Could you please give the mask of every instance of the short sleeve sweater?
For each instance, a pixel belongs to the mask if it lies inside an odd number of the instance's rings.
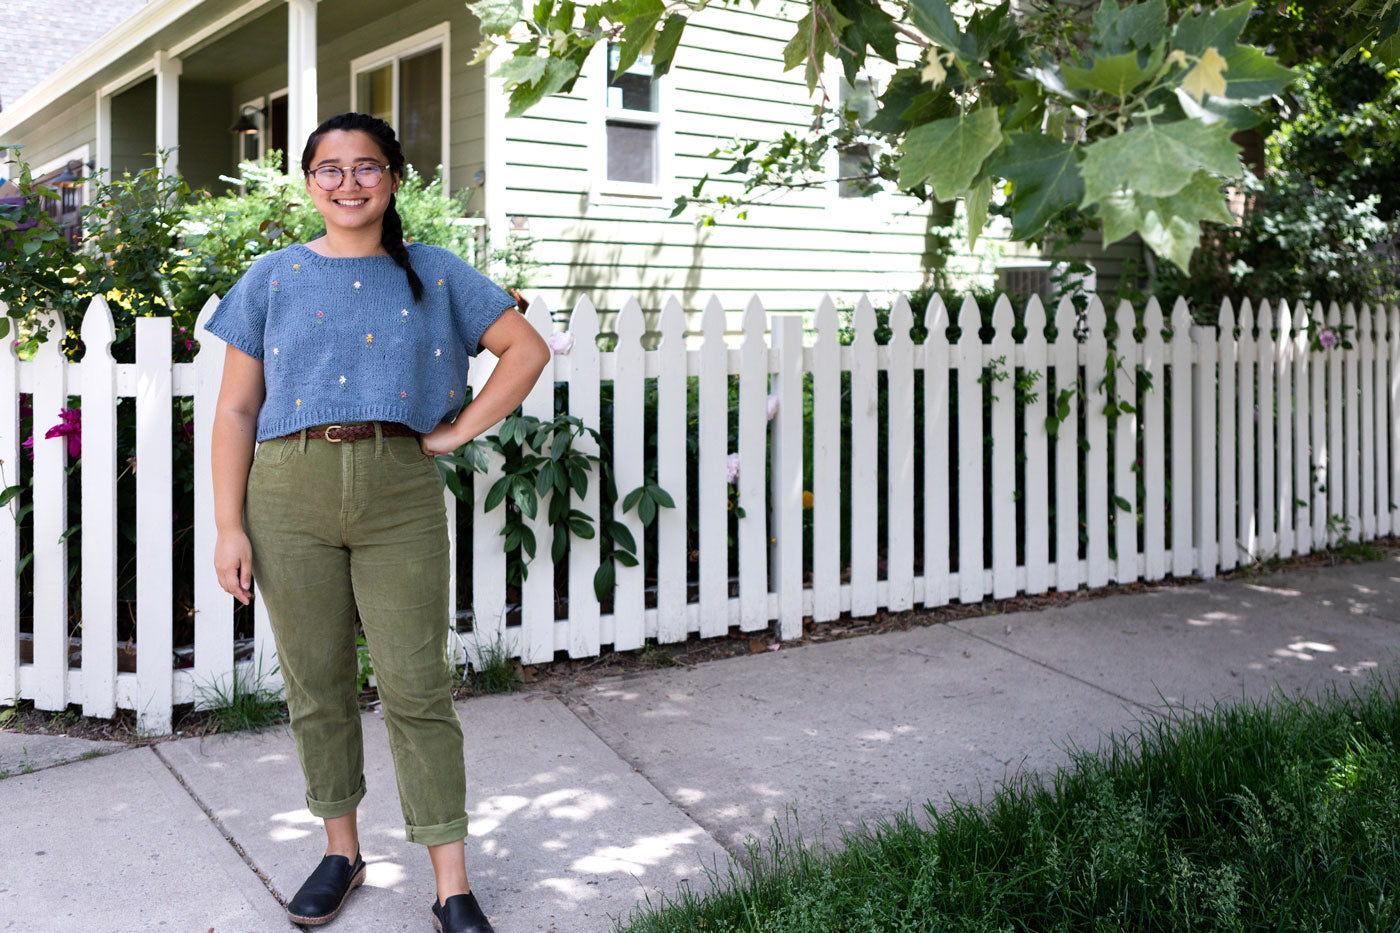
[[[404,423],[424,433],[446,420],[454,420],[462,406],[470,357],[477,355],[482,334],[516,300],[462,259],[444,248],[409,243],[409,259],[424,285],[423,299],[415,303],[404,270],[388,255],[344,258],[325,257],[299,244],[261,256],[223,298],[205,324],[206,330],[263,362],[266,395],[257,419],[257,441],[317,425],[349,421],[386,420]]]

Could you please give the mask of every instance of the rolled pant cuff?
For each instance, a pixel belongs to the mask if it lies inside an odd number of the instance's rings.
[[[334,801],[320,801],[313,799],[308,793],[306,800],[308,808],[313,815],[322,819],[331,819],[343,816],[355,810],[366,793],[366,783],[362,774],[358,789],[350,795],[342,799]]]
[[[448,822],[425,826],[405,825],[407,841],[428,846],[434,846],[454,842],[467,837],[468,817],[464,815],[459,818]]]

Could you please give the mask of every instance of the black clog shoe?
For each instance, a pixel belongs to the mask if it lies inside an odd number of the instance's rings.
[[[353,863],[342,855],[326,855],[285,907],[292,922],[303,925],[317,925],[330,922],[337,916],[350,892],[365,881],[366,867],[358,852]]]
[[[478,904],[471,891],[464,894],[453,895],[440,905],[435,897],[432,907],[435,930],[439,933],[495,933],[493,928]]]

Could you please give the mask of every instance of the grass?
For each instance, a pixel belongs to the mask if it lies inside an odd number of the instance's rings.
[[[1027,778],[1004,787],[984,806],[924,807],[929,817],[918,824],[909,811],[862,833],[842,833],[842,847],[833,853],[804,843],[800,833],[775,826],[768,843],[750,842],[747,865],[731,867],[725,880],[705,869],[716,890],[701,897],[687,888],[655,905],[650,899],[615,929],[636,933],[663,931],[771,931],[775,933],[898,933],[904,931],[1237,930],[1395,930],[1400,926],[1400,694],[1389,677],[1356,691],[1329,690],[1315,701],[1277,696],[1266,702],[1248,701],[1149,720],[1096,755],[1073,751],[1071,764],[1039,783]]]
[[[519,662],[513,660],[499,630],[491,643],[483,643],[478,646],[475,659],[471,663],[470,681],[473,692],[482,694],[511,692],[523,685],[523,679]]]
[[[196,706],[203,714],[207,732],[225,732],[261,729],[286,720],[287,715],[284,701],[280,698],[276,689],[266,686],[266,680],[279,670],[276,666],[264,673],[262,655],[258,656],[256,672],[240,673],[242,669],[237,663],[228,677],[197,684],[195,689],[198,700]]]

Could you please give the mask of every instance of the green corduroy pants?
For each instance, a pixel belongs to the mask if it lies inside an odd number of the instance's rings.
[[[375,437],[339,442],[300,435],[264,441],[257,446],[248,476],[244,518],[252,549],[252,569],[257,598],[265,600],[285,684],[292,730],[306,784],[306,804],[314,816],[331,819],[354,811],[366,792],[360,712],[357,703],[356,610],[362,622],[382,704],[408,841],[430,846],[466,837],[464,737],[452,700],[452,672],[448,661],[449,551],[446,509],[435,459],[422,453],[417,437],[383,437],[377,427]]]

